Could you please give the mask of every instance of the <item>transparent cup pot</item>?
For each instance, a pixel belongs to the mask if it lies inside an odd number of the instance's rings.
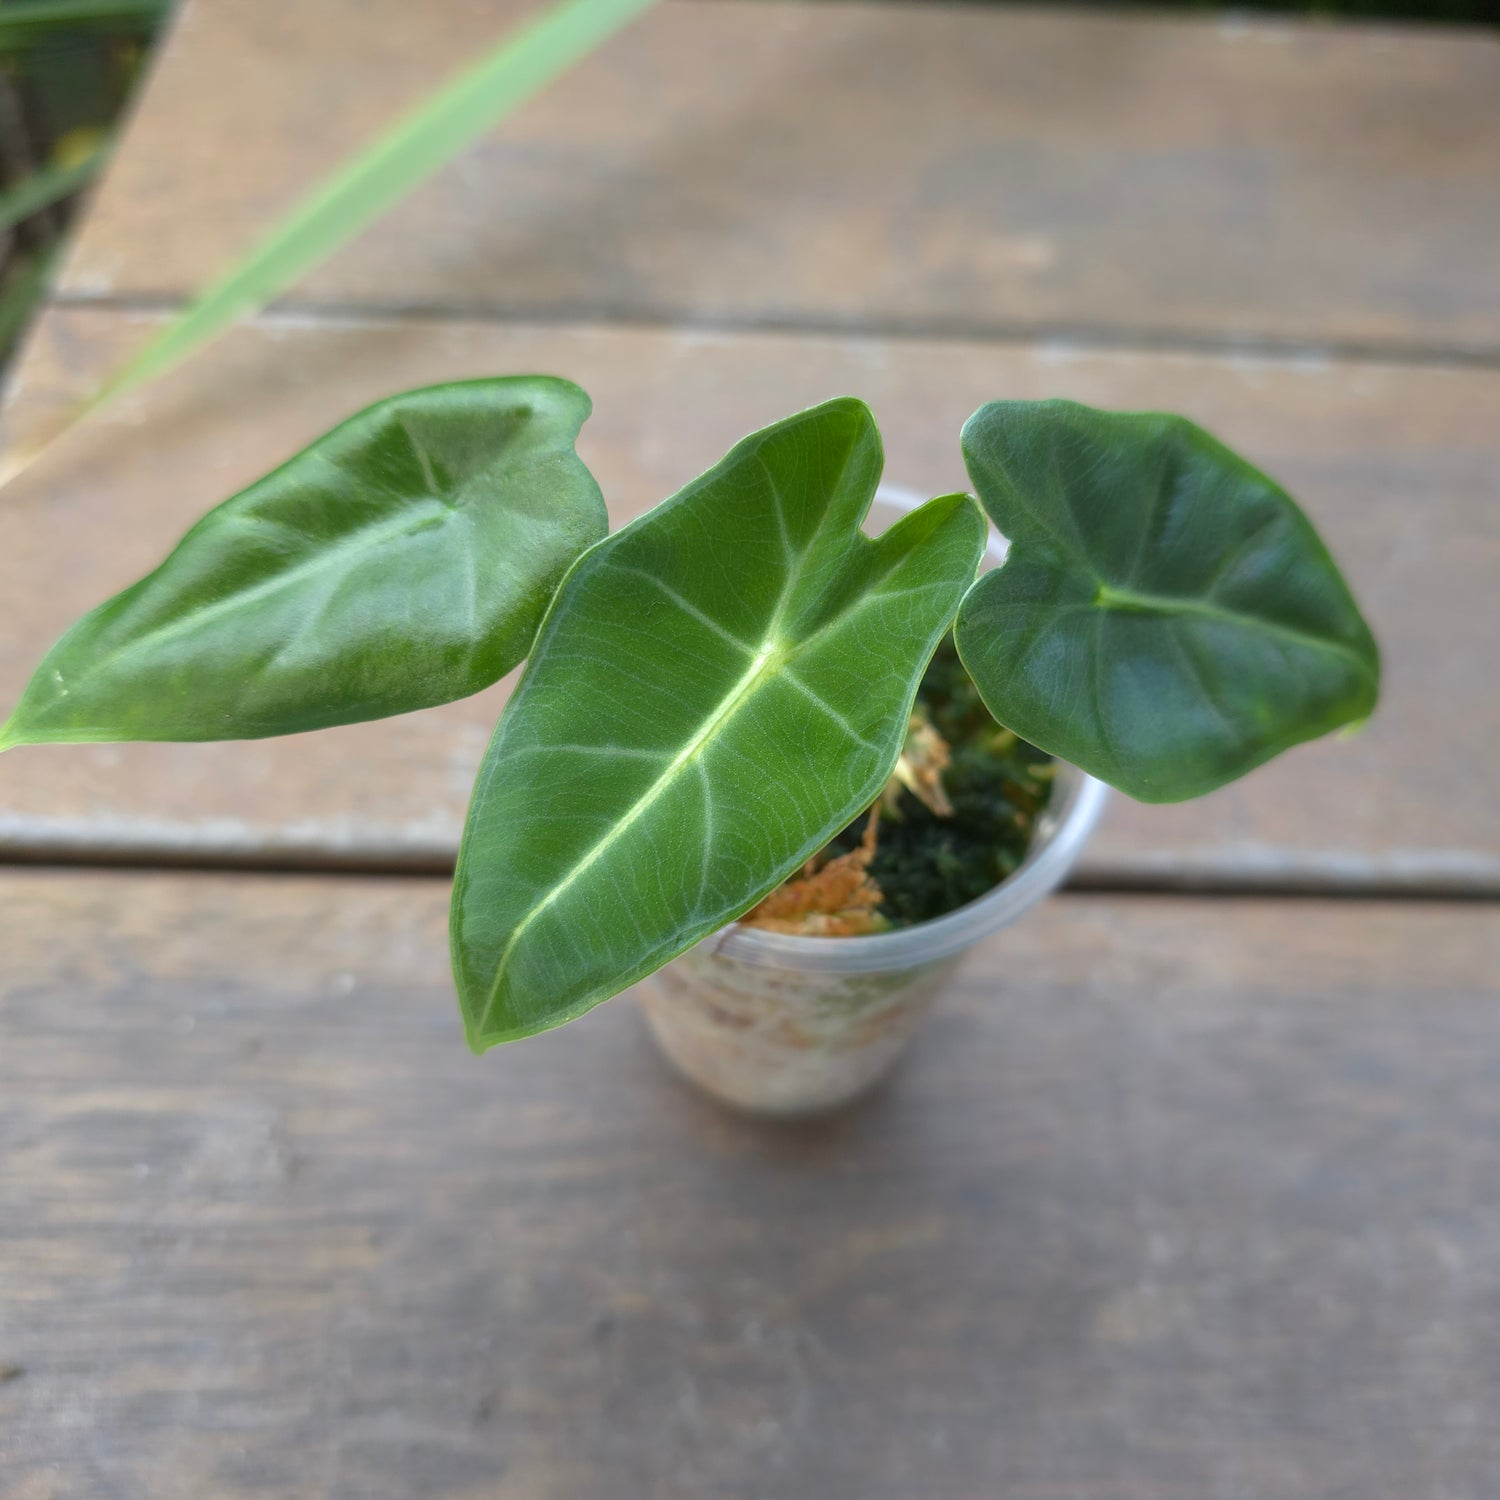
[[[696,946],[638,986],[639,999],[656,1040],[670,1061],[691,1081],[726,1104],[761,1114],[791,1116],[820,1112],[847,1103],[890,1071],[965,955],[976,942],[1012,922],[1065,879],[1097,821],[1106,793],[1104,785],[1069,766],[1059,765],[1053,794],[1020,867],[984,897],[935,920],[897,931],[854,938],[803,937],[732,925]]]
[[[639,998],[658,1044],[681,1073],[719,1100],[746,1110],[777,1116],[827,1111],[851,1100],[888,1073],[972,944],[1014,920],[1065,879],[1097,821],[1107,788],[1071,766],[1059,765],[1050,804],[1038,822],[1028,854],[1014,873],[981,899],[931,922],[889,933],[857,938],[798,937],[732,925],[696,946],[638,986]],[[896,486],[881,485],[865,528],[877,535],[924,498]],[[1006,543],[992,534],[985,566],[1003,562]]]

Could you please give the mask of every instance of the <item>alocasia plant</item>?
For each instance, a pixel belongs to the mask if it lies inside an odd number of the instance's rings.
[[[988,404],[966,424],[961,443],[976,495],[935,498],[873,540],[860,530],[882,470],[879,432],[862,402],[835,399],[756,433],[654,511],[609,537],[599,490],[572,449],[589,400],[567,381],[531,376],[431,387],[373,406],[201,520],[157,571],[80,620],[42,662],[0,738],[0,748],[43,741],[243,739],[379,717],[466,696],[528,659],[481,766],[460,850],[452,911],[453,964],[469,1042],[476,1050],[560,1024],[628,986],[754,906],[880,795],[900,755],[919,678],[946,631],[998,723],[1144,801],[1182,800],[1222,785],[1291,745],[1368,716],[1378,695],[1379,655],[1351,594],[1307,519],[1281,488],[1182,417],[1101,412],[1064,401]],[[1011,541],[1005,564],[979,578],[987,515]]]

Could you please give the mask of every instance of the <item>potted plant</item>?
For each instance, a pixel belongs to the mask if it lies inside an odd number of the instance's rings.
[[[603,499],[573,447],[591,403],[575,385],[546,376],[446,384],[397,396],[360,413],[195,524],[158,569],[78,621],[46,656],[0,734],[0,748],[51,741],[206,740],[278,735],[404,712],[472,694],[527,660],[480,767],[459,852],[452,908],[452,959],[466,1035],[476,1052],[556,1026],[653,974],[646,1007],[669,1052],[701,1082],[741,1104],[788,1111],[836,1103],[877,1077],[905,1041],[940,968],[1063,876],[1097,811],[1102,781],[1149,802],[1210,792],[1290,746],[1368,716],[1378,695],[1379,655],[1352,596],[1309,522],[1283,489],[1182,417],[1102,412],[1064,401],[991,403],[974,413],[960,439],[975,494],[930,499],[872,538],[861,530],[882,472],[879,432],[862,402],[837,399],[764,428],[648,514],[609,536]],[[943,755],[916,694],[935,671],[947,672],[946,711],[963,697],[985,754],[1032,774],[1030,845],[1014,874],[954,911],[881,932],[870,880],[882,833],[901,817],[902,787],[945,801]],[[1003,565],[979,574],[990,520],[1010,542]]]

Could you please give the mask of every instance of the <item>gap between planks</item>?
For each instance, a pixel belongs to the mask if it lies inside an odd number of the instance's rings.
[[[1310,365],[1341,363],[1448,369],[1500,369],[1500,345],[1388,340],[1297,340],[1225,330],[1210,334],[1177,330],[955,318],[815,318],[797,315],[685,317],[669,309],[635,308],[621,315],[604,305],[573,303],[539,307],[482,302],[366,302],[290,299],[277,301],[244,321],[253,324],[345,327],[410,322],[491,326],[523,325],[547,329],[580,326],[718,336],[764,334],[817,337],[857,337],[881,340],[1057,346],[1081,353],[1189,354],[1209,357],[1304,361]],[[168,317],[189,305],[179,298],[151,295],[98,295],[60,290],[46,304],[61,311],[105,312],[138,317]]]
[[[387,855],[366,851],[345,855],[329,850],[269,850],[264,853],[117,848],[59,850],[55,847],[15,845],[0,849],[0,874],[27,871],[51,872],[190,873],[243,876],[247,878],[329,876],[357,879],[451,879],[455,867],[453,854],[410,852]],[[1081,872],[1053,894],[1086,897],[1100,895],[1219,899],[1245,898],[1291,900],[1500,904],[1500,885],[1442,878],[1372,876],[1362,880],[1335,879],[1312,873],[1290,875],[1188,871]]]

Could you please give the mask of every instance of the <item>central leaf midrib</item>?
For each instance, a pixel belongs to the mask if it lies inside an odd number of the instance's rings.
[[[1042,513],[1022,500],[1020,487],[1011,484],[1017,506],[1074,567],[1080,568],[1098,589],[1094,602],[1083,608],[1127,610],[1192,615],[1241,628],[1257,629],[1309,648],[1335,653],[1353,663],[1364,677],[1376,678],[1371,666],[1353,646],[1331,638],[1318,636],[1259,616],[1232,611],[1183,596],[1163,596],[1117,586],[1106,581],[1086,549],[1081,533],[1076,539],[1065,536]]]
[[[189,613],[169,621],[133,638],[94,664],[94,672],[109,667],[146,645],[154,646],[192,629],[199,628],[207,621],[276,593],[300,580],[304,576],[340,567],[346,572],[350,559],[381,546],[393,536],[411,531],[418,521],[445,521],[445,517],[414,517],[408,514],[361,529],[348,539],[337,544],[335,552],[320,551],[256,584],[202,604]]]
[[[628,810],[575,864],[568,874],[550,886],[546,894],[517,922],[496,964],[495,974],[475,1031],[482,1037],[496,1008],[509,960],[526,929],[569,889],[643,817],[688,764],[698,759],[706,746],[780,664],[781,646],[774,638],[760,649],[745,672],[691,739]]]
[[[787,602],[806,562],[805,552],[789,575],[767,630],[766,642],[755,653],[745,673],[731,689],[684,748],[679,751],[631,807],[515,925],[496,964],[495,972],[476,1030],[482,1036],[497,1006],[508,962],[527,928],[606,854],[609,849],[641,819],[686,767],[700,758],[707,745],[717,736],[769,676],[805,653],[807,647],[869,601],[869,595],[826,622],[810,636],[796,643],[790,653],[779,637]],[[897,569],[894,565],[878,576],[882,580]]]
[[[1096,607],[1115,610],[1190,615],[1241,628],[1250,628],[1276,635],[1309,648],[1336,653],[1354,662],[1364,674],[1370,675],[1370,667],[1352,646],[1332,638],[1319,636],[1260,616],[1226,609],[1185,596],[1165,596],[1116,587],[1100,580],[1094,603]]]

